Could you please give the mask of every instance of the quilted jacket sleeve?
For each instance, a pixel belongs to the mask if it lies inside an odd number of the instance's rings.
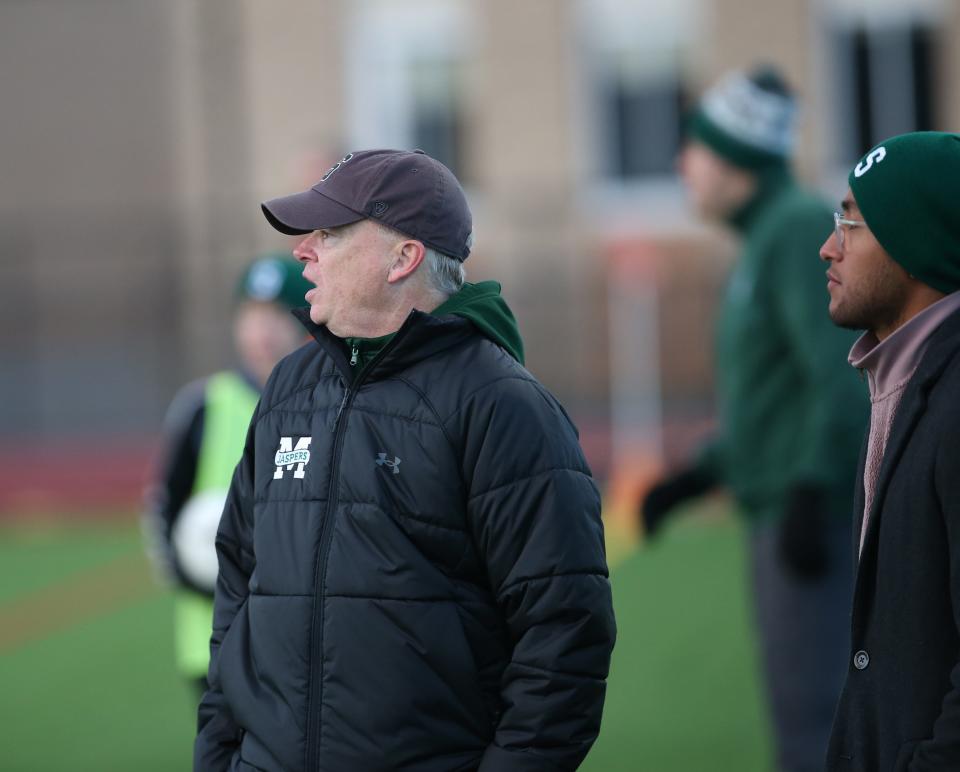
[[[468,516],[472,533],[505,621],[513,649],[501,683],[502,714],[493,741],[484,754],[479,772],[508,769],[514,772],[576,769],[598,735],[607,675],[616,633],[604,549],[599,495],[581,451],[576,432],[560,405],[534,381],[511,377],[490,384],[468,398],[460,410],[464,443],[463,472],[468,490]]]
[[[216,587],[210,663],[208,675],[209,688],[202,698],[198,713],[198,732],[194,749],[194,769],[198,772],[211,772],[228,769],[233,755],[239,745],[242,733],[232,716],[222,693],[219,675],[219,649],[234,620],[248,597],[248,582],[254,568],[253,539],[254,454],[254,431],[259,412],[259,404],[249,427],[243,455],[235,470],[216,539],[219,569]]]

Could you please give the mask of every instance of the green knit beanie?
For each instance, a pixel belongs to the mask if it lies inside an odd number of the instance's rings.
[[[303,295],[314,286],[302,276],[302,266],[285,253],[278,253],[256,259],[244,271],[237,286],[237,297],[241,300],[251,300],[275,303],[285,308],[291,309],[308,305]]]
[[[960,289],[960,134],[941,132],[915,132],[897,136],[882,142],[866,154],[848,176],[849,185],[864,220],[883,248],[910,274],[935,289],[948,294]]]
[[[778,71],[770,66],[764,66],[747,73],[737,71],[730,73],[704,95],[690,117],[687,126],[687,136],[698,140],[734,166],[751,171],[780,166],[785,166],[794,149],[796,138],[796,103],[791,91]]]

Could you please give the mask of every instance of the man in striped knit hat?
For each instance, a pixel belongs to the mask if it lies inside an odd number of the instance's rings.
[[[960,134],[919,131],[889,139],[867,153],[848,176],[850,187],[835,218],[835,230],[820,250],[827,263],[830,318],[841,327],[866,330],[850,351],[849,362],[867,376],[871,395],[871,418],[858,473],[853,557],[857,567],[847,676],[830,743],[827,769],[869,772],[960,770],[960,467]]]
[[[698,213],[737,232],[743,243],[724,295],[716,328],[718,431],[691,463],[652,489],[641,507],[648,539],[683,500],[721,486],[731,492],[747,524],[749,566],[759,650],[776,744],[777,768],[783,772],[821,771],[846,659],[851,568],[848,546],[857,454],[868,411],[866,388],[844,360],[856,336],[831,325],[818,250],[832,225],[829,205],[797,183],[789,169],[795,143],[797,102],[777,71],[765,66],[748,73],[733,72],[706,93],[691,118],[687,140],[679,160],[680,171]]]

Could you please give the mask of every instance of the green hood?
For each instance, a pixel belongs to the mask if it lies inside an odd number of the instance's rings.
[[[468,319],[488,338],[502,347],[521,364],[524,364],[524,355],[523,344],[515,317],[500,293],[502,287],[496,280],[476,283],[465,283],[461,290],[431,312],[433,316],[455,315]]]
[[[523,344],[515,318],[500,293],[501,287],[497,281],[487,281],[474,284],[466,282],[461,290],[431,312],[433,316],[455,315],[468,319],[488,338],[502,347],[520,363],[524,364]],[[386,346],[396,333],[392,333],[376,338],[346,338],[345,343],[350,351],[352,367],[363,369]]]

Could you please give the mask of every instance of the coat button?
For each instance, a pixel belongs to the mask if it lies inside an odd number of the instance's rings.
[[[853,662],[855,668],[862,671],[868,667],[870,658],[867,652],[863,650],[860,650],[854,655]]]

